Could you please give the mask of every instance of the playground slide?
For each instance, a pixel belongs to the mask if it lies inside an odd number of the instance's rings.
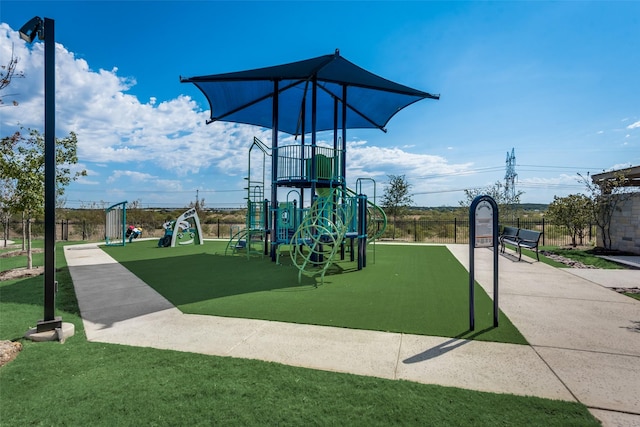
[[[383,209],[367,198],[367,233],[368,243],[374,242],[380,238],[384,234],[387,224],[387,216]],[[358,194],[353,190],[347,187],[347,194],[354,197]]]

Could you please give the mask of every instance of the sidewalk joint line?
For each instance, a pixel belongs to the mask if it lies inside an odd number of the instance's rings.
[[[233,351],[241,345],[244,344],[250,339],[260,332],[260,331],[268,326],[268,323],[262,323],[260,326],[247,335],[243,337],[227,351],[227,355],[231,355]]]
[[[530,346],[535,347],[553,349],[569,351],[572,351],[588,353],[609,355],[616,356],[623,356],[636,358],[640,358],[640,355],[636,354],[621,353],[617,353],[608,351],[603,351],[582,349],[574,348],[562,347],[547,345],[541,345],[533,344]]]
[[[535,353],[549,369],[553,374],[567,390],[575,400],[577,402],[584,404],[574,393],[568,386],[563,379],[559,376],[548,362],[544,359],[533,345],[531,347]]]
[[[618,410],[607,408],[595,406],[587,406],[588,409],[592,409],[604,411],[614,413],[619,413],[637,416],[640,416],[640,412],[635,412],[624,410]]]
[[[403,341],[404,333],[400,333],[400,342],[398,348],[393,378],[396,380],[398,379],[398,369],[400,362],[400,357],[402,346]]]

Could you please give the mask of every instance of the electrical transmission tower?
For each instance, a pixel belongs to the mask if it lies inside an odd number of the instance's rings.
[[[510,209],[513,216],[515,216],[515,206],[512,205],[515,203],[516,197],[515,181],[517,176],[515,169],[516,161],[515,154],[515,150],[516,149],[512,148],[511,153],[507,152],[506,162],[505,185],[505,198],[506,204],[510,206]]]

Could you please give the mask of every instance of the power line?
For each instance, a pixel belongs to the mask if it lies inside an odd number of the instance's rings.
[[[461,192],[474,189],[475,188],[466,188],[462,189],[453,189],[443,190],[433,191],[417,192],[411,193],[414,195],[420,195],[435,194],[448,193],[457,192]]]
[[[473,169],[466,170],[454,172],[448,172],[436,174],[425,175],[417,177],[416,179],[428,179],[444,177],[455,176],[470,175],[476,173],[492,172],[495,171],[500,170],[504,167],[500,166],[493,166],[491,167],[487,167],[483,168]]]
[[[573,166],[561,166],[539,165],[531,165],[519,164],[516,166],[528,167],[543,168],[554,169],[573,170],[577,169],[584,170],[592,170],[590,169],[598,170],[605,169],[603,168],[599,167],[595,167]]]

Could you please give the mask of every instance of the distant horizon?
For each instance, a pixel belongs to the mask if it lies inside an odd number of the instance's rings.
[[[127,207],[127,210],[135,209],[152,210],[173,210],[188,209],[192,207],[188,204],[184,206],[145,206],[134,208]],[[466,207],[460,205],[432,206],[426,206],[410,205],[408,209],[463,209]],[[200,209],[201,211],[216,210],[226,211],[247,209],[247,206],[226,207],[214,206],[210,206],[205,203],[204,207]],[[64,209],[73,210],[103,210],[112,205],[105,205],[105,207],[59,207],[55,209],[66,210]],[[549,206],[550,203],[520,203],[516,206]]]

